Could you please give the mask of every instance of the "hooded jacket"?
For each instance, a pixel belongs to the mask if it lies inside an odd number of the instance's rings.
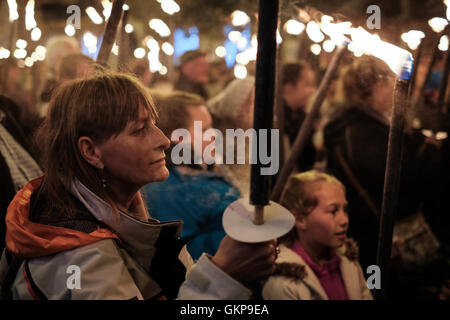
[[[327,295],[314,272],[303,259],[295,252],[283,244],[279,246],[280,252],[277,261],[276,275],[270,276],[264,285],[262,294],[264,299],[269,300],[328,300]],[[372,296],[368,288],[360,266],[357,260],[357,253],[354,242],[348,242],[336,251],[337,255],[341,258],[340,267],[343,281],[350,300],[372,300]]]
[[[8,209],[6,220],[7,229],[6,245],[9,252],[22,259],[11,286],[13,299],[156,299],[175,298],[188,299],[249,299],[250,291],[215,266],[206,255],[202,256],[196,265],[178,239],[182,226],[182,221],[173,221],[162,223],[155,219],[149,218],[148,223],[138,220],[122,212],[118,216],[113,213],[111,207],[77,180],[73,183],[72,192],[77,204],[77,214],[73,219],[47,224],[30,221],[30,207],[41,182],[41,178],[30,182],[16,195]],[[4,285],[8,277],[9,263],[5,250],[0,263],[0,285]],[[185,280],[186,267],[189,271]]]

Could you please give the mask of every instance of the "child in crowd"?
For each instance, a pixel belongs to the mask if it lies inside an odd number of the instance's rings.
[[[358,250],[355,242],[346,237],[349,221],[347,211],[348,204],[346,198],[344,185],[333,176],[314,170],[291,176],[282,196],[281,204],[291,211],[296,219],[294,227],[287,235],[280,239],[280,253],[276,262],[276,271],[266,282],[263,289],[263,299],[322,300],[360,300],[373,298],[366,284],[358,258]]]

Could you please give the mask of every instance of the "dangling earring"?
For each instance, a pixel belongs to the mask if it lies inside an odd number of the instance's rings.
[[[103,188],[105,188],[106,190],[107,185],[106,184],[106,180],[102,175],[101,180]]]
[[[103,188],[107,189],[105,188],[107,187],[106,180],[103,175],[103,170],[99,168],[97,168]],[[98,162],[96,164],[98,167]]]

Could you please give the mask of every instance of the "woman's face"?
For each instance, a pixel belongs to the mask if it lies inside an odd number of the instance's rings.
[[[139,188],[151,182],[163,181],[168,178],[169,173],[165,165],[165,155],[164,150],[168,148],[170,141],[155,124],[153,120],[144,108],[140,108],[138,121],[130,122],[120,134],[112,137],[99,146],[101,153],[101,159],[104,165],[104,175],[107,183],[114,183],[132,187]]]
[[[314,210],[302,218],[303,220],[300,227],[299,233],[301,238],[315,248],[339,248],[345,241],[349,222],[347,210],[348,204],[346,199],[344,190],[338,184],[321,181],[311,185],[312,191],[319,201]]]

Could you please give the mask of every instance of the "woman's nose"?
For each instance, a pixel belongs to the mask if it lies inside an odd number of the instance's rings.
[[[157,129],[158,141],[157,148],[160,149],[164,150],[168,149],[170,145],[170,141],[158,127],[156,127]]]

